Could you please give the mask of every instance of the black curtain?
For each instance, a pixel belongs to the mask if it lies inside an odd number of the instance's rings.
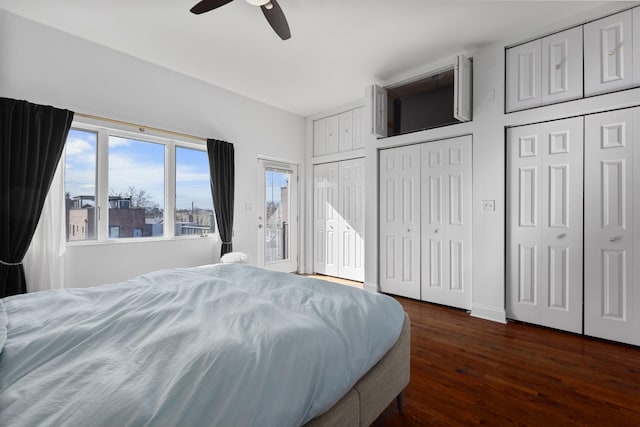
[[[0,297],[23,293],[27,291],[22,260],[28,249],[40,217],[44,203],[63,150],[65,141],[73,119],[73,112],[52,107],[32,104],[28,102],[4,98],[0,98]]]
[[[217,224],[222,243],[220,256],[232,251],[232,235],[233,225],[235,176],[234,155],[234,148],[233,144],[223,141],[212,139],[207,139],[207,146],[209,162],[212,195]]]

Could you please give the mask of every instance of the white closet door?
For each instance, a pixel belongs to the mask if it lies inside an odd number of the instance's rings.
[[[638,124],[633,122],[640,119],[639,109],[626,109],[587,116],[585,124],[586,139],[585,148],[585,214],[585,334],[640,345],[640,305],[639,301],[640,285],[637,266],[640,261],[634,243],[638,244],[638,192],[640,185],[639,174],[633,163],[639,161],[638,149],[633,147],[638,144]]]
[[[632,10],[628,10],[584,25],[584,80],[586,96],[598,94],[631,87],[633,82]]]
[[[421,236],[422,267],[421,274],[421,300],[462,308],[470,309],[471,303],[472,176],[472,140],[471,136],[421,144],[421,209],[422,213]]]
[[[364,148],[364,140],[363,136],[364,130],[363,116],[364,112],[364,107],[360,107],[353,110],[353,148],[356,149],[360,148]]]
[[[339,211],[340,215],[339,230],[339,248],[338,252],[339,264],[339,277],[359,281],[364,281],[364,158],[338,162],[340,175],[339,182]]]
[[[542,39],[542,105],[579,98],[583,97],[583,30],[580,26],[546,37]]]
[[[507,84],[506,89],[506,111],[509,112],[533,107],[540,106],[542,102],[541,93],[541,57],[542,41],[540,39],[507,49],[506,54],[506,80]]]
[[[314,166],[314,270],[316,273],[338,276],[338,229],[339,225],[338,204],[338,163],[331,163]]]
[[[339,115],[339,151],[348,151],[353,149],[353,115],[352,111],[348,111]]]
[[[634,86],[640,85],[640,7],[635,7],[632,12],[633,12],[632,20],[633,22],[633,62],[634,82]]]
[[[509,318],[578,333],[582,332],[582,248],[583,118],[574,118],[507,129],[508,174],[507,189],[509,210],[508,215],[507,311]]]
[[[380,291],[416,299],[420,299],[420,152],[420,145],[412,145],[404,147],[382,150],[380,154],[380,170],[379,174],[380,184],[379,229],[380,241]]]
[[[339,150],[339,116],[331,116],[324,119],[326,122],[326,149],[325,154],[337,153]]]
[[[326,154],[326,119],[321,119],[314,121],[313,126],[313,156],[319,156]]]

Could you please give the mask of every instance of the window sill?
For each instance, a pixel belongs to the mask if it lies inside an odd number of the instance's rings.
[[[125,238],[101,240],[67,241],[65,247],[95,246],[106,245],[131,244],[149,243],[162,242],[180,241],[199,240],[213,240],[217,243],[219,241],[217,233],[213,233],[203,237],[198,235],[196,236],[185,236],[163,237],[130,238]]]

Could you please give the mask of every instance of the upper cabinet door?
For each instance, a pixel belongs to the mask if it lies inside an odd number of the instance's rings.
[[[363,127],[363,121],[364,107],[360,107],[353,110],[353,148],[356,149],[360,148],[364,148]]]
[[[634,86],[640,85],[640,7],[633,8],[633,59],[634,81]]]
[[[382,138],[387,136],[387,90],[377,85],[372,85],[371,93],[372,99],[372,134]]]
[[[353,149],[353,115],[352,111],[348,111],[339,115],[339,151],[348,151]]]
[[[454,74],[455,79],[454,88],[454,117],[459,120],[464,122],[472,120],[472,65],[471,60],[463,55],[458,55],[456,58],[456,62]]]
[[[582,58],[583,42],[582,25],[547,37],[542,39],[542,104],[547,104],[579,98],[583,97],[583,63]]]
[[[538,39],[531,42],[507,49],[506,54],[506,108],[507,112],[515,111],[533,107],[540,106],[542,102],[541,91],[541,58],[542,40]]]
[[[321,119],[314,121],[313,126],[313,156],[320,156],[326,154],[326,119]]]
[[[339,150],[339,116],[331,116],[326,118],[326,154],[337,153]]]
[[[634,11],[628,10],[584,25],[584,42],[585,92],[586,96],[598,94],[627,88],[633,86],[632,16]]]

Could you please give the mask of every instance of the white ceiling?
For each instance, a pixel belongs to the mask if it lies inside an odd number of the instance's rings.
[[[508,1],[346,0],[278,0],[291,27],[292,39],[281,41],[269,26],[260,10],[243,0],[237,0],[216,10],[197,16],[188,11],[198,0],[0,0],[0,8],[72,34],[302,116],[310,115],[361,98],[366,84],[378,81],[388,81],[405,72],[462,52],[470,52],[479,46],[501,40],[519,41],[628,7],[635,2],[555,1]]]

